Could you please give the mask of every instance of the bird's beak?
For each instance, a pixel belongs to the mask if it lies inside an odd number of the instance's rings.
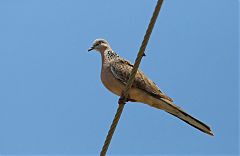
[[[92,51],[94,49],[93,45],[92,47],[88,49],[88,52]]]

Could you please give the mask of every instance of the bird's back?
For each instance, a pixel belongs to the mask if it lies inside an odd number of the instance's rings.
[[[140,70],[138,70],[133,83],[132,87],[140,89],[157,98],[162,98],[166,99],[170,101],[174,101],[172,99],[162,92],[154,82],[150,79]],[[131,73],[133,66],[130,62],[120,57],[118,57],[110,62],[110,68],[113,75],[120,81],[124,84],[126,85]]]

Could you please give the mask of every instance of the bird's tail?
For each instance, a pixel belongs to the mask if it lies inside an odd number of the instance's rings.
[[[188,114],[170,101],[165,99],[160,98],[155,104],[151,106],[161,109],[162,109],[171,114],[182,120],[187,123],[203,132],[208,134],[212,136],[214,135],[209,126],[208,126],[202,122]]]

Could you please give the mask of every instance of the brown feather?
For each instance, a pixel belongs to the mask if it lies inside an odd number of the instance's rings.
[[[133,83],[132,87],[134,87],[142,90],[157,98],[161,98],[166,99],[172,102],[173,100],[161,91],[156,84],[145,75],[142,71],[138,70]],[[131,63],[125,60],[120,57],[117,58],[110,62],[110,67],[112,72],[114,76],[124,84],[126,85],[127,82],[130,76],[133,66]]]

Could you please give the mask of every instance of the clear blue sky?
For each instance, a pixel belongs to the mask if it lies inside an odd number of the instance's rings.
[[[99,154],[116,110],[118,97],[107,91],[101,83],[100,78],[101,59],[99,54],[95,52],[86,52],[95,38],[104,38],[108,40],[114,50],[120,55],[133,62],[135,58],[156,3],[156,1],[119,1],[105,0],[99,1],[61,0],[15,0],[5,1],[1,0],[0,5],[0,117],[0,154],[6,155],[11,154],[76,155]],[[147,56],[142,60],[141,69],[165,92],[174,99],[177,104],[192,115],[210,125],[215,133],[215,137],[210,137],[193,128],[176,118],[166,113],[143,104],[133,103],[127,103],[109,149],[109,154],[154,155],[237,155],[238,151],[239,94],[238,89],[239,69],[238,10],[239,2],[234,0],[167,0],[164,3],[146,51]]]

